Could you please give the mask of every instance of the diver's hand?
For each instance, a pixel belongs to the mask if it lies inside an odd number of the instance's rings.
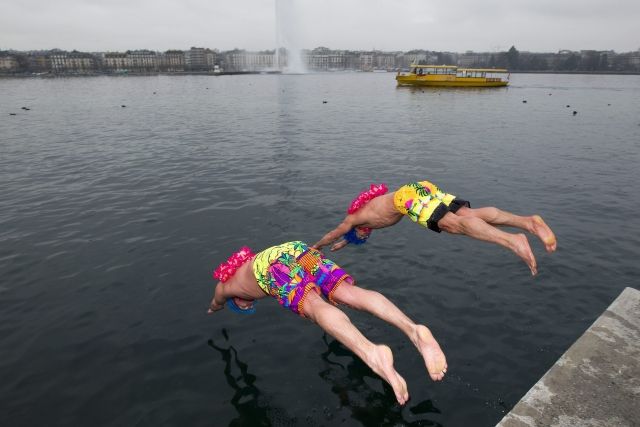
[[[220,310],[224,309],[224,304],[225,303],[221,304],[216,303],[215,298],[214,298],[211,303],[208,309],[207,314],[211,315],[212,314]]]
[[[348,241],[344,238],[339,241],[335,243],[331,246],[330,251],[334,252],[339,250],[346,246],[348,243]]]
[[[345,234],[353,227],[352,222],[352,216],[347,216],[337,227],[329,232],[323,236],[323,238],[312,246],[315,249],[321,250],[325,246],[329,244],[334,243],[331,250],[338,250],[343,247],[346,243],[341,245],[340,241],[336,242],[339,239]],[[338,249],[334,249],[337,245]]]

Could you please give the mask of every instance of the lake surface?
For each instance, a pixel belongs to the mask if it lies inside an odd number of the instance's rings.
[[[106,77],[43,79],[0,79],[0,424],[8,426],[59,425],[123,426],[172,425],[207,426],[491,426],[497,423],[626,286],[638,287],[640,272],[640,194],[640,76],[513,75],[508,89],[478,90],[396,88],[393,73],[294,75]],[[523,262],[503,248],[463,237],[429,232],[406,220],[389,229],[376,231],[368,243],[330,255],[367,288],[381,291],[416,321],[428,325],[446,352],[450,369],[444,382],[434,383],[427,377],[421,357],[401,332],[368,315],[344,309],[369,339],[391,346],[397,370],[407,379],[412,401],[399,408],[389,387],[353,354],[314,325],[283,310],[271,298],[261,301],[254,316],[242,316],[226,310],[209,317],[205,314],[213,290],[212,270],[243,244],[257,250],[292,239],[312,243],[341,220],[350,201],[372,182],[385,182],[391,189],[424,178],[480,207],[493,205],[520,214],[540,213],[558,235],[558,252],[547,254],[538,240],[529,238],[539,264],[539,275],[532,278]]]

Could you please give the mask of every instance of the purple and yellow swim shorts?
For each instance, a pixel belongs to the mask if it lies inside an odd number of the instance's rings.
[[[332,294],[342,283],[353,283],[352,277],[331,260],[325,258],[321,252],[309,247],[305,242],[293,241],[269,248],[257,254],[253,261],[253,271],[259,286],[266,293],[276,298],[281,305],[304,317],[304,301],[307,295],[311,291],[323,294],[333,303]]]
[[[404,185],[397,190],[394,195],[394,204],[397,210],[408,217],[413,221],[436,232],[441,232],[437,222],[448,212],[455,212],[464,206],[471,207],[468,201],[456,198],[454,195],[442,192],[436,185],[428,181],[422,181]]]

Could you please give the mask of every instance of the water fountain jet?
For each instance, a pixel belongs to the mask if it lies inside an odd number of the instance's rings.
[[[276,0],[276,63],[276,67],[284,73],[291,74],[302,74],[307,72],[307,68],[302,56],[301,37],[301,32],[299,22],[299,14],[297,10],[296,0]]]

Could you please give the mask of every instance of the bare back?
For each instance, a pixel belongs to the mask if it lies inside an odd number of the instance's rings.
[[[403,216],[395,207],[393,200],[395,192],[374,198],[354,214],[350,215],[352,219],[353,226],[361,226],[376,229],[388,227],[395,224],[401,220]]]
[[[230,297],[237,297],[249,300],[259,299],[267,296],[267,294],[259,287],[253,272],[253,258],[251,262],[247,262],[241,266],[231,278],[225,282],[225,293]]]

